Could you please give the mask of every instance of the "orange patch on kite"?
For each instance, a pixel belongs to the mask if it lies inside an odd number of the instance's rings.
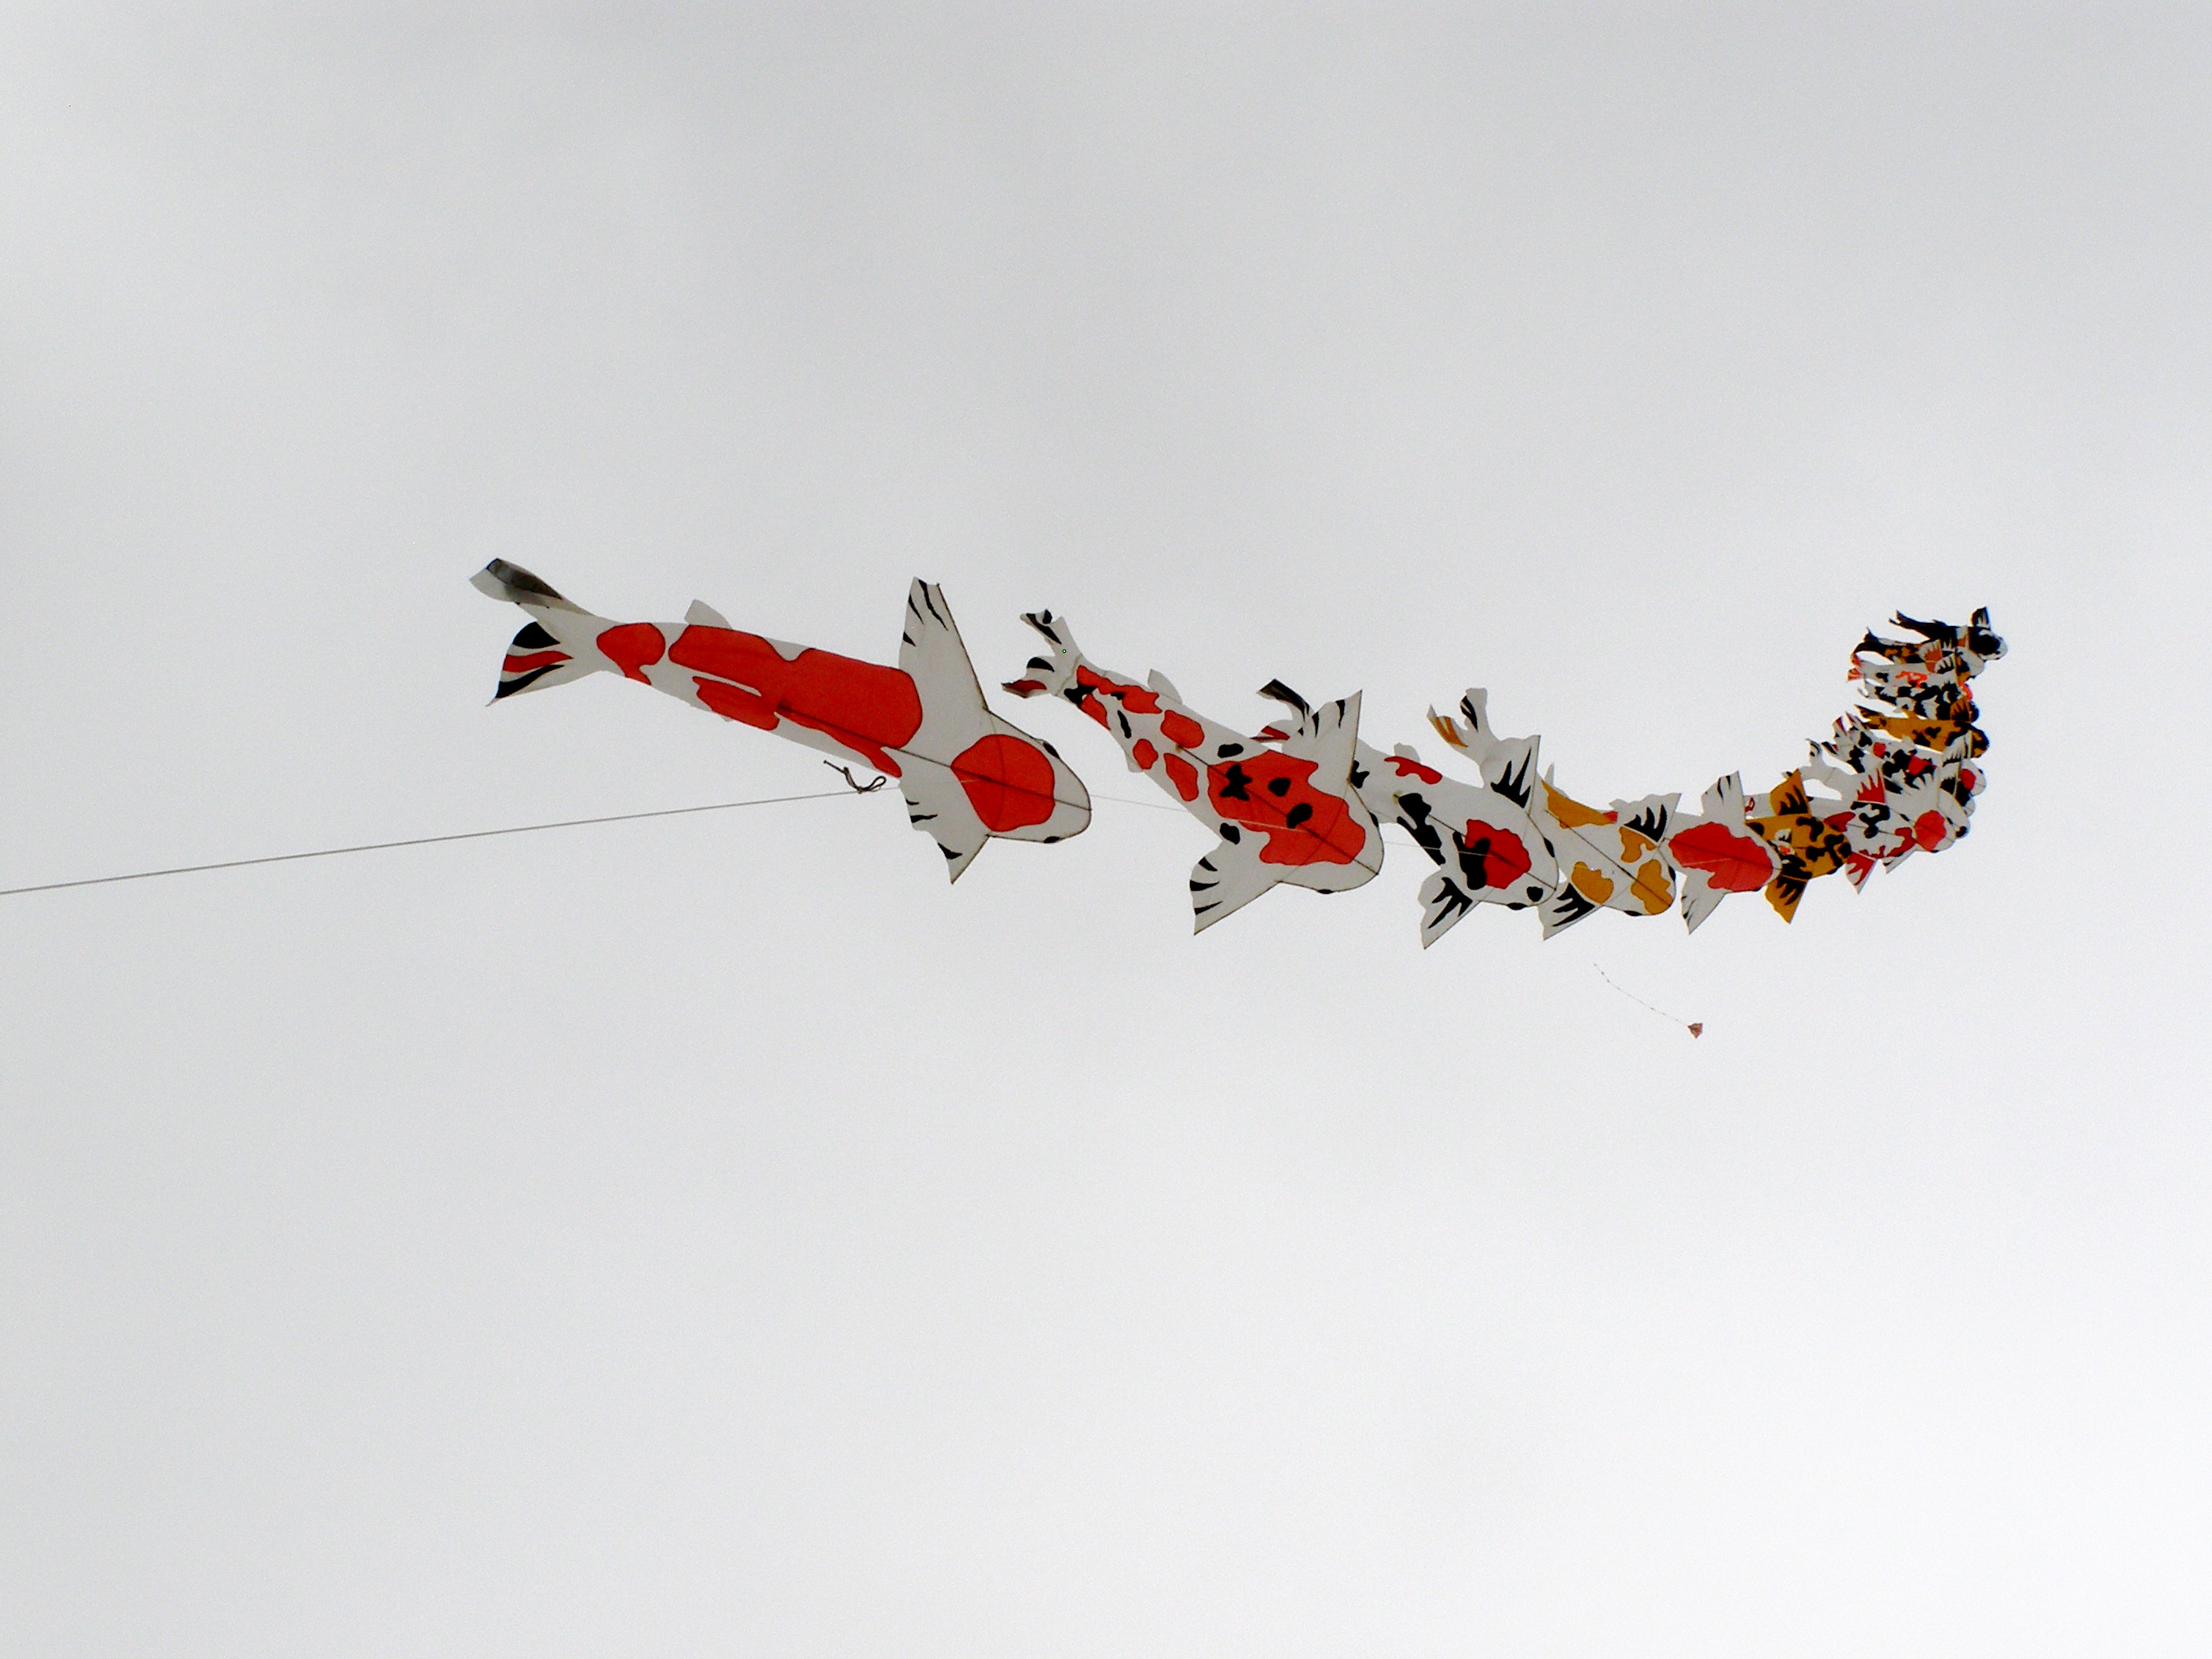
[[[1202,747],[1204,741],[1204,729],[1198,722],[1179,713],[1170,710],[1164,712],[1161,718],[1161,732],[1168,740],[1182,748],[1194,750]]]
[[[1704,872],[1710,888],[1726,892],[1753,891],[1765,885],[1774,873],[1774,860],[1763,843],[1751,837],[1735,834],[1717,822],[1693,825],[1676,834],[1668,843],[1668,850],[1680,866]]]
[[[1614,890],[1615,883],[1587,864],[1577,862],[1573,867],[1569,878],[1571,885],[1586,899],[1595,904],[1604,904]]]
[[[1544,791],[1550,815],[1564,828],[1609,824],[1617,821],[1617,814],[1608,811],[1601,811],[1576,801],[1556,790],[1547,781],[1540,784]]]
[[[1209,799],[1219,815],[1267,837],[1257,855],[1265,863],[1298,866],[1320,863],[1350,864],[1367,846],[1367,832],[1344,799],[1315,788],[1310,781],[1316,763],[1265,750],[1251,756],[1212,765],[1207,771]]]
[[[784,720],[830,737],[890,776],[903,775],[888,751],[909,741],[921,725],[922,708],[913,679],[904,672],[808,647],[787,660],[764,638],[728,629],[689,625],[668,653],[672,663],[700,672],[693,677],[702,702],[719,714],[771,732]]]
[[[1097,672],[1086,665],[1079,665],[1077,671],[1078,684],[1096,692],[1115,696],[1129,712],[1150,714],[1158,713],[1158,695],[1145,687],[1115,681]]]
[[[986,735],[953,760],[951,769],[985,828],[998,834],[1045,822],[1051,817],[1055,806],[1054,771],[1049,759],[1033,744],[1006,734]]]
[[[1186,803],[1195,801],[1200,792],[1196,770],[1189,761],[1176,754],[1164,756],[1164,768],[1177,793]]]
[[[642,668],[660,662],[666,649],[665,637],[653,623],[638,623],[617,625],[603,631],[595,641],[600,652],[617,665],[626,677],[647,684],[651,683]]]

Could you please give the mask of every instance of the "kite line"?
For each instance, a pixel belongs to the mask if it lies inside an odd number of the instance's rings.
[[[256,866],[562,829],[811,800],[844,799],[849,795],[873,793],[881,781],[871,786],[851,783],[848,788],[778,797],[763,798],[463,832],[150,870],[2,889],[0,897]],[[1159,810],[1174,810],[1156,803],[1102,795],[1097,799]]]
[[[1701,1037],[1703,1028],[1703,1022],[1684,1022],[1675,1016],[1650,1004],[1613,981],[1598,964],[1592,963],[1593,969],[1607,985],[1632,1000],[1671,1023],[1682,1025],[1693,1038]]]
[[[713,804],[412,838],[138,872],[0,890],[0,897],[176,875],[539,831],[816,799],[843,799],[851,792],[843,789]]]

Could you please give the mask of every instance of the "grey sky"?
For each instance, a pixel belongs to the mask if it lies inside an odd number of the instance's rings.
[[[942,582],[987,683],[1030,654],[1019,611],[1066,611],[1092,653],[1246,722],[1265,680],[1365,699],[1365,735],[1387,748],[1470,683],[1587,799],[1773,779],[1843,708],[1846,652],[1865,623],[1990,605],[2013,652],[1981,682],[1992,780],[1967,842],[1851,893],[1822,883],[1791,927],[1739,901],[1698,933],[1604,915],[1545,945],[1531,916],[1483,913],[1421,953],[1410,847],[1356,895],[1273,894],[1194,941],[1183,880],[1206,838],[1182,818],[1107,801],[1075,842],[988,848],[956,890],[890,798],[779,807],[0,900],[0,1624],[24,1653],[224,1655],[2197,1655],[2212,1636],[2212,1240],[2203,1104],[2204,545],[2212,525],[2212,33],[2200,10],[1525,9],[11,8],[0,25],[0,884],[817,787],[813,756],[605,680],[485,708],[514,617],[465,580],[498,554],[611,616],[670,617],[700,596],[746,629],[889,661],[909,578]],[[1145,791],[1073,710],[1004,702],[1109,797]],[[1591,965],[1707,1030],[1697,1043],[1603,986]]]

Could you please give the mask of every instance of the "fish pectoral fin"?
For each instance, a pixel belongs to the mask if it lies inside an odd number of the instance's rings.
[[[912,826],[932,837],[945,857],[949,880],[957,881],[990,837],[950,769],[916,757],[899,781]]]
[[[1267,866],[1259,858],[1249,838],[1237,844],[1222,841],[1193,867],[1189,882],[1195,933],[1201,933],[1269,890],[1280,879],[1279,866]]]

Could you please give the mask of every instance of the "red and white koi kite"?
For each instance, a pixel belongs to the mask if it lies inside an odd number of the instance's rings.
[[[1376,823],[1352,781],[1359,719],[1358,695],[1316,708],[1277,680],[1259,693],[1295,710],[1288,732],[1271,726],[1255,737],[1243,734],[1191,710],[1165,677],[1155,671],[1143,686],[1095,665],[1083,655],[1065,618],[1038,611],[1023,618],[1050,643],[1052,655],[1031,659],[1028,676],[1005,687],[1024,698],[1048,692],[1065,698],[1108,730],[1121,746],[1131,770],[1142,773],[1219,836],[1218,844],[1194,867],[1189,882],[1196,931],[1201,932],[1279,883],[1326,893],[1348,890],[1370,880],[1381,867],[1382,847]]]
[[[916,580],[908,592],[898,668],[884,666],[738,630],[703,603],[694,603],[683,623],[617,623],[580,609],[529,571],[496,559],[471,580],[481,592],[520,606],[532,619],[514,637],[494,701],[603,672],[617,673],[706,710],[897,778],[914,825],[935,839],[955,880],[991,836],[1053,843],[1080,832],[1091,819],[1085,787],[1053,748],[990,713],[941,590]]]

